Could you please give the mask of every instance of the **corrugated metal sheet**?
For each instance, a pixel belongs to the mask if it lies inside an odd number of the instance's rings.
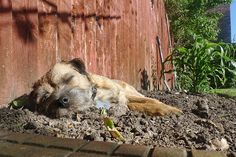
[[[71,59],[75,57],[80,57],[85,61],[89,71],[117,79],[123,80],[141,90],[141,81],[149,80],[152,90],[154,87],[163,88],[159,80],[161,68],[159,53],[156,44],[156,37],[160,36],[161,44],[165,57],[169,54],[168,27],[165,14],[164,2],[161,0],[0,0],[0,86],[0,104],[6,103],[12,99],[28,91],[34,82],[54,65],[58,61]],[[167,78],[171,84],[173,78],[170,74]]]

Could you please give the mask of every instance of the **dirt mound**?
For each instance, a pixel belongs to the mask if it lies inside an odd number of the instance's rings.
[[[168,147],[179,147],[203,149],[212,149],[211,144],[217,139],[221,140],[223,137],[229,145],[229,151],[236,151],[236,100],[212,95],[194,95],[182,93],[159,92],[148,92],[144,94],[150,97],[156,98],[168,104],[179,107],[183,110],[184,114],[179,116],[175,115],[172,115],[164,117],[151,117],[144,114],[130,111],[125,115],[120,117],[114,117],[111,115],[118,129],[126,139],[126,143]],[[106,129],[99,115],[99,110],[95,108],[91,108],[85,113],[80,113],[78,116],[74,115],[70,118],[51,119],[41,115],[37,115],[27,110],[11,110],[7,108],[2,108],[0,111],[0,128],[17,132],[25,132],[29,133],[62,137],[76,138],[89,140],[106,141],[117,141],[111,137],[109,133]]]

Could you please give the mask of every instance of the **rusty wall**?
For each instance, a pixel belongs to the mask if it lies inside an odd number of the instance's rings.
[[[18,96],[29,91],[32,84],[58,61],[71,59],[75,57],[80,57],[84,60],[89,71],[112,78],[124,80],[141,90],[141,81],[146,83],[148,79],[152,89],[155,87],[162,88],[159,77],[161,69],[159,50],[156,45],[156,36],[160,37],[164,58],[169,53],[168,26],[165,13],[164,2],[161,0],[0,0],[0,88],[0,104],[3,104]],[[171,85],[172,80],[172,76],[168,76],[168,80]]]

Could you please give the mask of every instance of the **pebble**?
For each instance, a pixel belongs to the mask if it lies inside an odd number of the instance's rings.
[[[208,118],[209,116],[209,106],[207,104],[207,100],[203,99],[199,100],[198,100],[196,104],[197,108],[196,111],[197,115],[202,118]]]

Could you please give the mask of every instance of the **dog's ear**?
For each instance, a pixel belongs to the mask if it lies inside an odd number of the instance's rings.
[[[69,61],[69,65],[70,64],[80,73],[86,75],[87,74],[84,62],[79,58],[75,58],[75,59]]]

